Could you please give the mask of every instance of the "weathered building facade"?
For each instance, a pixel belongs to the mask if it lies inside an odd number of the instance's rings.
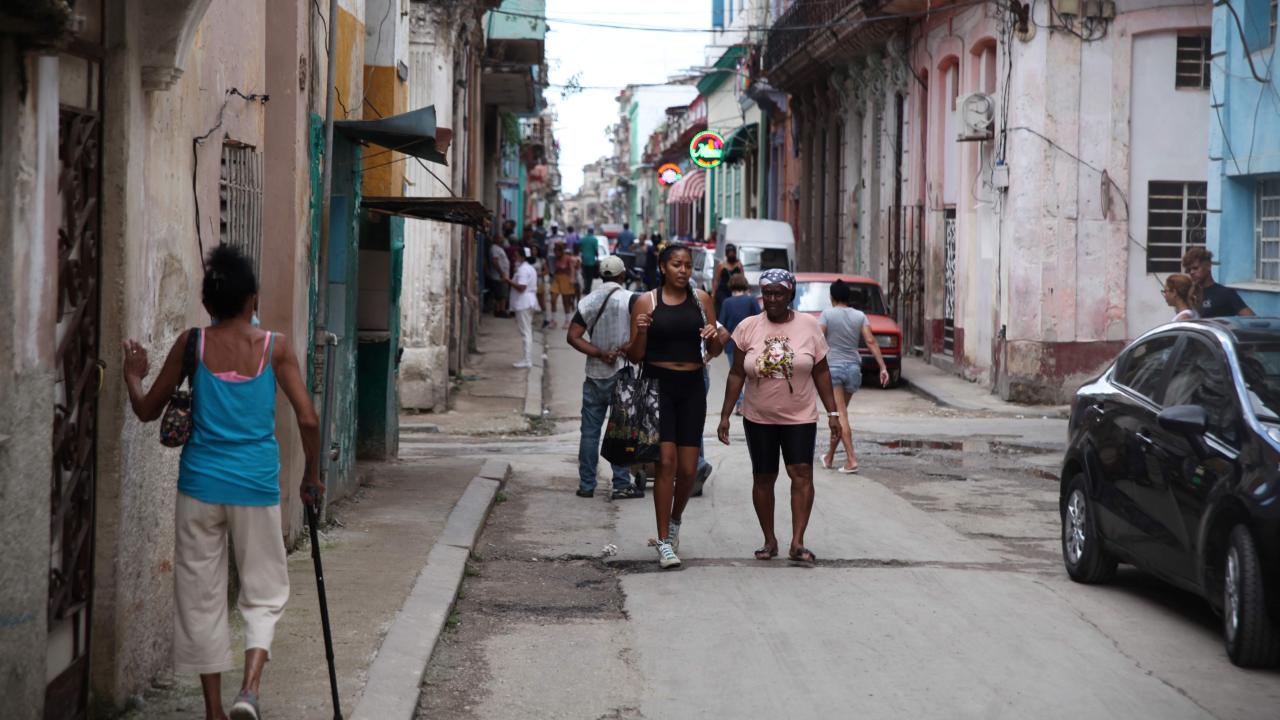
[[[6,717],[81,717],[91,702],[102,713],[119,707],[171,663],[174,492],[179,454],[158,444],[155,427],[138,424],[128,406],[116,349],[129,337],[149,348],[153,377],[179,332],[209,322],[200,300],[203,254],[222,241],[243,248],[260,270],[259,316],[264,327],[281,333],[308,364],[307,378],[325,415],[336,459],[327,470],[330,500],[356,487],[356,456],[387,457],[395,453],[405,214],[457,223],[478,222],[479,203],[456,202],[445,208],[405,208],[406,161],[426,158],[444,171],[451,133],[431,120],[433,109],[460,131],[452,148],[453,189],[480,195],[480,35],[471,22],[462,68],[449,78],[445,96],[410,96],[409,19],[398,0],[338,0],[333,17],[319,3],[182,0],[77,1],[0,8],[0,167],[16,181],[0,192],[1,258],[0,281],[0,444],[0,685],[6,693]],[[296,492],[304,462],[292,413],[281,397],[277,403],[284,542],[299,535],[302,511]],[[475,247],[463,246],[449,282],[476,307]],[[410,125],[405,146],[389,147],[385,116]],[[467,323],[465,299],[445,310],[455,327]],[[334,98],[333,146],[325,152],[329,96]],[[473,236],[452,232],[455,245]],[[332,63],[334,93],[325,88]]]
[[[1126,341],[1165,319],[1160,275],[1178,270],[1177,259],[1186,248],[1203,242],[1208,89],[1208,4],[1169,8],[1142,2],[1117,2],[1115,14],[1083,15],[1030,6],[942,4],[909,1],[832,3],[797,1],[776,3],[760,78],[791,95],[783,121],[792,123],[789,136],[772,135],[770,157],[787,165],[767,169],[768,212],[794,224],[802,269],[859,273],[879,280],[904,332],[906,350],[990,387],[1004,398],[1030,402],[1059,402],[1110,360]]]

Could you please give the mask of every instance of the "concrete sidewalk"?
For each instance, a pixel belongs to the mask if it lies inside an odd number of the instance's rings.
[[[902,359],[902,383],[914,392],[942,406],[966,411],[985,412],[1003,415],[1032,418],[1052,418],[1065,419],[1069,417],[1069,406],[1035,405],[1024,405],[1004,401],[984,387],[942,370],[917,358],[907,357]]]
[[[427,437],[467,436],[528,433],[543,407],[542,332],[535,332],[535,369],[513,369],[521,343],[512,320],[484,318],[480,336],[480,353],[473,355],[446,413],[401,416],[400,459],[384,463],[359,463],[360,488],[354,495],[328,508],[328,525],[321,530],[320,538],[342,711],[347,718],[411,718],[418,700],[421,678],[450,612],[472,548],[511,469],[507,461],[475,456],[415,458],[415,446]],[[333,718],[314,572],[309,546],[305,541],[288,555],[291,598],[277,627],[272,656],[262,681],[262,711],[267,718]],[[127,720],[174,720],[204,715],[198,677],[166,675],[155,680],[153,690],[132,701]],[[239,689],[244,631],[237,611],[231,611],[236,669],[223,675],[223,701],[229,704]]]

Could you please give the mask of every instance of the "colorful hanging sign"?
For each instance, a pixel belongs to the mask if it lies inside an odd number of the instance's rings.
[[[719,165],[723,159],[725,148],[725,140],[720,134],[708,130],[697,134],[690,143],[690,155],[695,164],[703,168],[712,168]]]
[[[683,174],[679,166],[675,163],[666,163],[659,167],[657,171],[659,184],[663,186],[669,186],[674,184],[682,178]]]

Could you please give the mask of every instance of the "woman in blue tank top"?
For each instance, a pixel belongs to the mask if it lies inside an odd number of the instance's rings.
[[[301,495],[304,502],[315,505],[325,492],[319,477],[319,421],[301,376],[297,355],[283,336],[258,329],[256,319],[258,285],[251,262],[235,248],[221,244],[209,254],[202,290],[203,305],[215,323],[209,328],[184,332],[173,345],[153,386],[144,392],[142,384],[149,368],[146,350],[134,340],[125,341],[123,369],[132,408],[143,423],[158,419],[175,389],[183,383],[183,361],[189,335],[196,331],[194,369],[191,379],[193,431],[182,452],[177,485],[174,576],[176,608],[174,650],[175,671],[200,674],[207,718],[226,719],[221,700],[221,673],[233,668],[227,605],[227,547],[231,537],[240,584],[238,606],[245,623],[245,666],[242,687],[228,715],[234,720],[258,720],[258,689],[277,623],[290,593],[280,513],[280,463],[275,431],[275,404],[277,384],[294,408],[306,459]]]

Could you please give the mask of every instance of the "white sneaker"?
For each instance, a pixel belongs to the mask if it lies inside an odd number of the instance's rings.
[[[656,545],[659,558],[659,564],[662,569],[669,569],[681,566],[681,561],[676,554],[670,542],[659,540]]]
[[[669,529],[668,542],[671,544],[673,551],[678,551],[680,542],[679,539],[681,524],[674,521],[669,521]]]
[[[513,365],[514,368],[532,368],[532,363],[526,360],[522,360],[515,363]]]

